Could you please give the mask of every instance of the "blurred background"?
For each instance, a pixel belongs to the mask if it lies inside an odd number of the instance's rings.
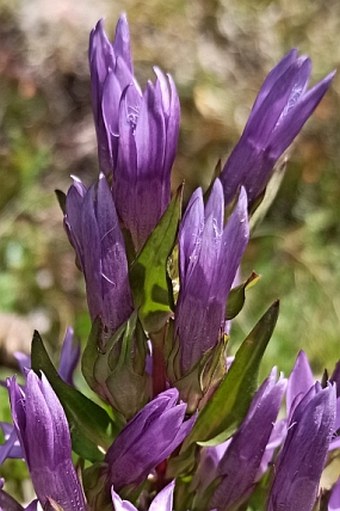
[[[104,17],[108,33],[112,36],[119,13],[124,10],[129,16],[136,74],[142,85],[152,76],[152,65],[156,64],[173,75],[181,98],[182,120],[178,156],[175,166],[175,182],[186,178],[188,190],[203,183],[206,187],[218,159],[224,161],[241,133],[256,94],[266,74],[292,46],[313,59],[313,83],[338,66],[340,59],[340,2],[336,0],[265,0],[254,2],[250,0],[96,0],[0,0],[0,156],[0,350],[1,378],[8,374],[7,366],[13,365],[12,351],[28,349],[34,327],[38,329],[56,353],[67,325],[72,324],[84,341],[89,328],[82,278],[74,264],[74,255],[63,230],[62,217],[53,191],[57,188],[66,191],[70,183],[69,174],[75,174],[91,184],[98,172],[95,133],[91,115],[87,53],[89,31],[100,17]],[[330,370],[339,356],[340,274],[340,188],[339,171],[340,149],[340,76],[336,76],[330,91],[304,129],[293,148],[282,187],[265,220],[256,230],[247,252],[244,267],[244,276],[254,269],[263,277],[248,293],[247,305],[235,322],[231,344],[232,351],[272,301],[280,296],[282,305],[280,319],[265,360],[264,372],[274,363],[288,372],[298,351],[302,347],[307,351],[315,371],[320,374],[326,366]],[[18,483],[25,477],[22,466],[13,465],[10,479]],[[6,419],[7,396],[1,392],[1,419]]]
[[[129,17],[136,74],[142,86],[151,76],[154,63],[173,75],[181,98],[182,120],[178,157],[175,164],[175,183],[186,177],[188,190],[202,184],[206,186],[218,159],[224,161],[241,133],[256,94],[266,74],[292,46],[311,56],[313,63],[313,83],[338,66],[340,59],[340,3],[336,0],[278,0],[274,1],[228,0],[97,0],[57,0],[0,0],[0,127],[0,359],[3,366],[13,365],[12,350],[28,349],[33,328],[37,328],[56,352],[67,325],[72,324],[84,340],[89,328],[82,278],[74,264],[74,255],[63,230],[61,213],[54,195],[54,188],[66,190],[70,183],[69,174],[75,174],[91,184],[98,172],[95,133],[92,120],[87,52],[89,31],[100,17],[104,18],[108,33],[112,37],[119,12],[126,11]],[[281,298],[282,308],[279,322],[266,357],[265,370],[274,362],[286,372],[290,369],[299,348],[306,349],[316,373],[331,367],[339,356],[340,274],[340,186],[339,173],[340,141],[340,76],[336,76],[332,87],[293,147],[282,187],[265,220],[256,230],[246,256],[244,267],[245,277],[253,268],[263,278],[248,294],[247,305],[235,323],[231,346],[233,350],[265,309],[277,297]]]

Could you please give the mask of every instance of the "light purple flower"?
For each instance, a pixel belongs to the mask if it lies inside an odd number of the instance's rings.
[[[128,86],[135,85],[128,90],[130,95],[136,93],[136,101],[137,103],[141,94],[133,77],[133,71],[130,46],[130,37],[127,19],[125,15],[121,15],[117,24],[115,36],[113,43],[110,42],[104,30],[103,20],[100,20],[90,34],[89,55],[89,61],[91,74],[92,104],[97,135],[100,170],[107,176],[111,175],[116,165],[117,155],[118,129],[118,115],[119,103],[123,92]],[[107,92],[103,98],[103,89]]]
[[[269,376],[263,383],[255,395],[245,419],[233,437],[217,467],[216,476],[222,479],[210,500],[210,507],[223,511],[234,509],[236,505],[241,503],[252,491],[260,465],[272,432],[286,386],[286,380],[281,377],[277,380],[277,371],[275,367]]]
[[[133,76],[130,49],[128,24],[125,16],[121,16],[118,22],[114,42],[110,43],[104,31],[102,22],[98,23],[91,35],[90,42],[90,64],[92,80],[93,104],[98,140],[101,169],[106,175],[112,174],[112,190],[118,213],[125,227],[130,231],[135,248],[139,250],[161,217],[170,201],[170,173],[176,153],[179,128],[180,109],[178,97],[174,83],[170,75],[164,75],[158,68],[154,68],[156,79],[154,83],[149,81],[143,94]]]
[[[320,478],[326,460],[329,444],[334,432],[335,420],[336,392],[335,386],[330,384],[323,390],[318,382],[307,393],[295,409],[288,427],[287,436],[274,471],[275,475],[269,498],[268,511],[290,511],[294,509],[301,511],[312,511],[317,497]]]
[[[31,476],[33,485],[39,500],[43,506],[47,506],[49,502],[53,501],[60,505],[63,511],[85,511],[86,507],[84,495],[72,463],[70,434],[66,417],[63,409],[56,395],[44,375],[40,378],[31,370],[27,376],[26,384],[24,391],[17,383],[15,377],[8,379],[8,387],[13,420]]]
[[[250,208],[266,186],[270,178],[276,161],[292,142],[329,88],[334,72],[328,75],[311,89],[307,90],[309,80],[311,72],[311,60],[305,56],[299,57],[297,50],[293,49],[278,63],[268,75],[257,97],[247,123],[239,141],[233,150],[224,167],[220,178],[223,185],[226,204],[230,202],[242,185],[246,188]]]
[[[200,188],[195,191],[189,203],[180,227],[179,238],[180,292],[176,309],[175,324],[175,335],[179,338],[181,367],[183,373],[188,372],[200,359],[205,352],[217,345],[224,323],[227,298],[249,238],[249,231],[247,217],[247,199],[245,189],[241,190],[237,205],[224,227],[224,216],[225,206],[222,187],[220,181],[216,178],[207,203],[204,207],[202,192]]]
[[[296,407],[315,382],[315,380],[307,357],[304,351],[300,351],[298,355],[293,369],[288,380],[286,400],[287,408],[287,417],[290,418]]]
[[[182,402],[178,403],[178,389],[172,388],[160,394],[143,408],[125,427],[117,437],[107,452],[105,460],[108,465],[108,484],[113,486],[118,491],[124,486],[132,484],[137,485],[141,483],[157,465],[166,459],[182,442],[191,430],[195,420],[195,416],[185,421],[186,404]]]
[[[0,428],[4,434],[5,440],[4,444],[0,444],[0,465],[8,458],[22,458],[23,456],[22,450],[19,442],[16,430],[13,425],[4,422],[0,422]]]
[[[81,352],[81,348],[79,339],[74,335],[74,331],[72,327],[68,327],[65,334],[62,346],[60,357],[58,373],[65,382],[73,386],[73,375],[76,367],[79,361],[80,356]]]
[[[328,511],[340,511],[340,477],[333,487],[331,491],[330,498],[328,504]]]
[[[80,180],[75,179],[67,194],[66,203],[66,211],[64,222],[70,241],[76,252],[78,264],[85,276],[88,306],[92,320],[99,316],[108,329],[114,331],[129,318],[133,310],[132,299],[128,277],[128,267],[123,237],[120,229],[115,207],[110,190],[105,178],[102,174],[97,183],[87,190]]]
[[[151,503],[148,511],[173,511],[173,494],[175,483],[176,482],[172,481],[156,495]],[[114,511],[138,511],[136,507],[129,502],[121,499],[112,487],[112,500],[114,507]]]

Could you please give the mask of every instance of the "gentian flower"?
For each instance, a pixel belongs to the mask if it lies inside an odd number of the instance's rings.
[[[340,509],[340,477],[338,480],[332,488],[328,504],[328,511],[339,511]]]
[[[36,500],[30,503],[27,507],[23,508],[18,502],[5,491],[3,490],[4,480],[0,478],[0,511],[37,511],[37,507],[38,501]]]
[[[224,227],[224,216],[225,206],[222,187],[220,181],[216,179],[205,207],[203,202],[202,189],[197,189],[192,196],[187,208],[180,227],[179,238],[180,292],[176,308],[175,323],[175,334],[179,340],[181,368],[183,373],[188,372],[200,359],[205,352],[217,344],[224,321],[227,298],[249,238],[249,231],[247,219],[247,197],[244,189],[241,190],[237,205]]]
[[[272,432],[274,423],[278,413],[287,381],[281,377],[277,381],[277,371],[275,367],[270,375],[263,383],[255,395],[245,419],[233,437],[217,467],[216,477],[222,478],[210,501],[210,506],[221,511],[226,511],[232,509],[249,495],[253,488],[260,465]]]
[[[78,338],[74,336],[74,331],[72,327],[68,327],[66,331],[62,345],[59,364],[58,372],[62,379],[68,384],[73,385],[73,375],[76,367],[79,361],[81,350],[80,342]]]
[[[175,482],[172,481],[156,495],[151,503],[148,511],[173,511],[173,494]],[[112,500],[114,507],[114,511],[139,511],[130,502],[121,499],[117,493],[112,488]]]
[[[84,495],[72,462],[71,453],[71,440],[67,420],[63,409],[56,395],[44,375],[40,378],[31,370],[27,375],[25,391],[18,385],[14,377],[8,380],[8,387],[13,420],[30,473],[33,485],[39,500],[43,507],[55,502],[65,511],[85,511],[86,507]]]
[[[128,24],[123,15],[118,22],[115,39],[112,45],[107,39],[100,21],[90,36],[90,64],[92,80],[94,114],[97,127],[99,152],[106,154],[101,159],[101,170],[107,174],[111,169],[113,194],[118,213],[125,227],[130,231],[135,248],[139,250],[161,217],[170,201],[170,172],[175,158],[179,128],[180,108],[176,89],[172,78],[155,68],[156,79],[155,84],[149,81],[143,94],[132,74]]]
[[[100,170],[107,176],[111,175],[116,165],[117,157],[118,129],[118,117],[119,103],[124,90],[128,87],[128,94],[132,96],[130,102],[138,104],[141,93],[138,85],[133,76],[133,67],[131,55],[129,27],[126,17],[123,13],[119,18],[113,43],[109,41],[104,30],[103,20],[100,20],[90,34],[89,53],[89,60],[91,76],[92,104],[97,135]],[[110,109],[110,115],[107,117],[108,109]],[[103,96],[104,87],[107,93]],[[136,96],[134,101],[132,95]],[[110,82],[110,88],[107,83]]]
[[[290,511],[294,509],[301,511],[311,511],[316,501],[321,474],[326,460],[329,444],[334,432],[336,399],[336,390],[334,385],[329,384],[326,388],[322,389],[319,383],[316,383],[303,398],[293,412],[288,428],[287,436],[275,468],[275,475],[269,498],[268,511]]]
[[[223,186],[226,204],[231,201],[241,186],[246,188],[250,209],[257,198],[264,190],[271,176],[276,161],[292,142],[315,109],[329,87],[334,73],[328,75],[311,89],[307,90],[311,69],[311,62],[309,58],[304,56],[299,57],[297,51],[293,48],[271,71],[264,82],[253,106],[250,116],[239,141],[232,152],[223,168],[220,178]]]
[[[120,229],[115,207],[109,187],[105,178],[102,174],[97,183],[87,190],[80,180],[75,179],[67,194],[66,201],[66,213],[64,219],[65,227],[72,245],[76,252],[78,264],[84,275],[86,283],[87,298],[90,315],[93,320],[99,317],[107,328],[114,331],[129,318],[133,310],[132,299],[128,278],[128,267],[123,237]]]
[[[292,371],[288,380],[286,400],[287,408],[287,415],[289,419],[292,415],[293,411],[309,390],[314,384],[315,380],[306,354],[301,350],[298,355]]]
[[[165,460],[182,442],[191,430],[195,420],[195,416],[185,421],[186,403],[178,403],[178,390],[173,388],[160,394],[143,408],[125,427],[116,438],[106,455],[105,460],[108,465],[108,484],[119,491],[124,486],[132,484],[137,486],[146,478],[155,467]]]

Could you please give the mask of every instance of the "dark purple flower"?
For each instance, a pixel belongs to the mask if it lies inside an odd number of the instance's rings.
[[[120,228],[115,207],[109,187],[106,180],[102,174],[97,183],[87,190],[80,180],[75,179],[67,194],[66,203],[65,226],[70,240],[76,252],[78,264],[85,276],[88,306],[92,320],[99,317],[108,328],[114,331],[129,318],[133,310],[132,299],[128,278],[128,267],[124,242]]]
[[[13,420],[31,476],[32,482],[39,500],[43,506],[47,506],[50,502],[55,502],[60,505],[63,511],[86,511],[86,506],[84,496],[72,462],[70,434],[66,417],[63,409],[53,390],[43,374],[41,379],[31,370],[27,376],[25,391],[18,385],[14,377],[8,380],[8,386]]]
[[[148,511],[173,511],[173,495],[175,482],[173,480],[155,496],[150,505]],[[114,511],[139,511],[130,502],[121,499],[117,493],[112,488],[112,500],[114,507]]]
[[[157,465],[166,459],[182,442],[191,430],[195,420],[195,416],[185,421],[186,404],[182,402],[178,403],[178,389],[172,388],[160,394],[143,408],[126,426],[117,437],[108,451],[105,459],[108,465],[108,484],[113,486],[118,491],[124,486],[132,484],[137,485],[141,483]]]
[[[126,17],[122,16],[118,23],[114,41],[111,45],[104,32],[102,22],[98,23],[90,37],[90,62],[93,96],[93,106],[97,132],[101,170],[107,175],[112,173],[113,181],[112,190],[118,213],[126,228],[130,231],[136,250],[139,250],[164,212],[170,200],[170,172],[175,156],[179,129],[180,107],[175,85],[171,77],[162,73],[158,68],[154,68],[156,76],[155,84],[149,81],[143,94],[133,75],[130,51],[129,32]]]
[[[307,90],[309,80],[311,72],[311,60],[304,56],[299,57],[297,52],[294,48],[272,70],[267,77],[257,97],[247,123],[239,141],[226,162],[220,177],[223,186],[226,204],[230,202],[241,186],[245,187],[248,195],[249,207],[253,205],[257,197],[262,193],[270,178],[276,161],[292,142],[314,110],[327,90],[333,77],[334,73],[328,75],[311,89]]]
[[[58,372],[63,380],[73,386],[73,374],[77,365],[79,361],[81,350],[80,342],[78,338],[74,336],[74,331],[72,327],[68,327],[66,331],[62,346],[60,357],[59,366]]]
[[[225,206],[222,187],[218,178],[213,185],[209,199],[205,207],[201,189],[197,189],[192,196],[180,227],[179,237],[180,293],[176,309],[175,326],[175,335],[179,338],[181,367],[183,374],[190,370],[200,359],[202,355],[217,344],[224,321],[227,298],[249,238],[249,231],[247,217],[247,199],[245,189],[241,190],[237,204],[226,225],[224,225],[224,216]]]
[[[275,475],[269,498],[268,511],[291,511],[292,509],[302,511],[311,511],[316,501],[321,474],[326,460],[329,444],[334,432],[335,420],[336,392],[335,385],[329,385],[323,389],[317,382],[303,398],[295,409],[289,424],[287,436],[274,471]]]
[[[211,508],[215,508],[221,511],[231,510],[251,493],[253,488],[260,465],[273,429],[274,423],[278,413],[287,381],[280,377],[277,382],[277,372],[275,368],[261,386],[255,395],[246,417],[231,441],[217,467],[216,476],[222,478],[212,497],[210,504]]]

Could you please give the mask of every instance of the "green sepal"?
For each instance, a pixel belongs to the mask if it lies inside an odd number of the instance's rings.
[[[114,334],[109,333],[98,316],[94,322],[81,361],[83,374],[90,388],[107,402],[123,417],[128,420],[139,411],[150,398],[150,377],[145,373],[146,343],[146,338],[138,319],[137,312],[134,312],[126,322],[122,324]],[[123,420],[120,424],[120,428],[125,421]]]
[[[194,442],[204,446],[213,446],[223,442],[233,434],[244,417],[248,409],[256,389],[260,362],[271,336],[277,320],[279,309],[279,302],[277,301],[270,307],[247,337],[237,352],[233,364],[213,395],[201,411],[195,424],[190,434],[185,441],[182,448],[183,451]]]
[[[242,309],[244,305],[246,296],[246,290],[254,286],[259,280],[262,277],[254,272],[252,272],[245,282],[234,288],[230,292],[228,298],[226,309],[226,319],[230,320],[237,316]]]
[[[92,461],[99,461],[103,459],[103,454],[112,442],[111,437],[114,426],[107,412],[76,389],[63,381],[56,370],[49,357],[39,333],[35,331],[33,336],[31,353],[32,365],[32,369],[38,373],[42,371],[45,375],[59,399],[63,407],[68,420],[72,439],[72,446],[74,451],[83,458]]]
[[[143,326],[147,332],[157,332],[163,327],[172,312],[171,306],[173,302],[171,295],[172,289],[167,273],[167,268],[168,258],[175,244],[179,222],[181,214],[182,194],[182,186],[173,199],[157,225],[150,235],[140,252],[133,263],[130,270],[130,283],[134,298],[135,304],[139,311],[139,316]]]

